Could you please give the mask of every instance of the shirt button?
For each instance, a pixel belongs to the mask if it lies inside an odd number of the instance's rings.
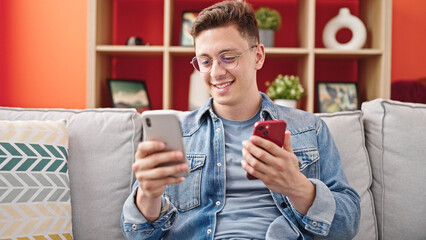
[[[133,224],[132,227],[133,230],[137,230],[137,225],[135,224]]]
[[[223,165],[221,163],[217,163],[217,166],[220,167]]]
[[[218,128],[217,127],[216,132],[220,132],[220,128]]]
[[[281,208],[286,208],[287,206],[288,205],[284,202],[281,203]]]
[[[216,204],[218,206],[222,203],[219,201],[217,201]]]
[[[315,221],[311,223],[313,224],[312,225],[315,227],[319,224]]]
[[[209,234],[213,231],[210,229],[209,229],[207,230],[207,234]]]

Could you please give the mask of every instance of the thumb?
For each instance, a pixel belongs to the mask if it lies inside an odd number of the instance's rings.
[[[284,149],[290,152],[294,152],[293,151],[291,144],[291,135],[290,131],[285,131],[284,140],[284,146],[283,144]]]

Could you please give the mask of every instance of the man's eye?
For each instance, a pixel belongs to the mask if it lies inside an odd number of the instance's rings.
[[[222,56],[221,57],[221,61],[225,63],[230,63],[234,61],[235,61],[236,57],[236,55],[224,55]]]
[[[208,59],[200,59],[199,62],[200,65],[204,66],[208,66],[210,64],[210,60]]]

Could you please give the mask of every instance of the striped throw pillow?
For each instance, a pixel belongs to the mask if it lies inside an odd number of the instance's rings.
[[[72,232],[70,194],[70,188],[67,165],[68,153],[68,134],[64,120],[59,121],[0,121],[0,233],[1,239],[73,239]]]

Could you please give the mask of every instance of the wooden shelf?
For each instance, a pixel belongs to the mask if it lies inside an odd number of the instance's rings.
[[[276,47],[274,48],[265,48],[265,52],[268,57],[268,55],[273,56],[277,56],[287,58],[291,58],[305,56],[309,54],[309,50],[308,49],[300,48],[290,48]]]
[[[96,52],[100,53],[104,53],[109,55],[118,56],[128,56],[132,55],[143,56],[162,55],[164,51],[164,47],[162,46],[127,46],[107,45],[100,45],[96,46]]]
[[[382,50],[371,49],[351,50],[334,50],[322,48],[319,48],[314,50],[316,59],[317,58],[328,59],[358,59],[372,57],[376,56],[380,56],[384,53],[383,52]]]

